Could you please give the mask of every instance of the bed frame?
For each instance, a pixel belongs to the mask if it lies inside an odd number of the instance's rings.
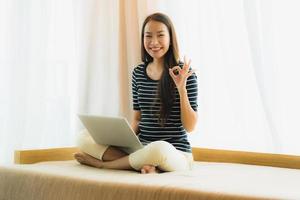
[[[223,150],[194,147],[192,150],[195,161],[216,162],[231,163],[235,163],[255,165],[269,166],[296,169],[300,169],[300,156],[289,155],[281,154],[261,153],[241,151]],[[73,156],[74,153],[79,151],[79,149],[75,147],[68,147],[64,148],[41,149],[37,150],[19,150],[15,151],[14,160],[15,164],[29,164],[41,162],[46,161],[59,161],[70,160],[74,159]]]

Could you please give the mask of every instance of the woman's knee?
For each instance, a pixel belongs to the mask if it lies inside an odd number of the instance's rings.
[[[83,130],[79,133],[79,134],[77,138],[77,142],[76,142],[78,147],[81,149],[84,149],[93,144],[94,142],[90,135],[86,129],[85,129]]]
[[[176,150],[174,146],[171,144],[165,141],[157,141],[150,143],[148,146],[148,151],[151,155],[164,160],[175,150]]]
[[[77,139],[77,145],[80,150],[92,156],[101,160],[103,155],[107,149],[109,147],[105,145],[100,145],[95,142],[87,130],[82,130],[78,136]]]

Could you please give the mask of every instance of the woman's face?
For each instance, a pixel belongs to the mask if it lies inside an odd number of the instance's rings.
[[[166,25],[160,22],[154,21],[149,21],[146,25],[144,31],[144,36],[143,40],[144,42],[144,46],[148,54],[154,59],[162,59],[168,50],[170,45],[170,35],[168,29]]]

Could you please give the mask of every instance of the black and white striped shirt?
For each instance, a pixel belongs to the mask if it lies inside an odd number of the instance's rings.
[[[175,95],[175,100],[168,119],[166,121],[164,126],[161,126],[159,122],[158,115],[160,108],[160,101],[157,95],[158,80],[153,80],[147,75],[146,70],[147,64],[141,64],[134,68],[132,75],[133,109],[141,112],[141,120],[139,124],[139,131],[138,136],[141,142],[145,145],[151,142],[161,140],[166,141],[170,143],[177,149],[186,152],[191,152],[191,147],[187,137],[187,134],[182,124],[180,114],[180,98],[177,89]],[[191,106],[193,110],[197,111],[197,96],[198,92],[197,85],[197,78],[194,72],[187,80],[187,85],[186,85],[188,96]]]

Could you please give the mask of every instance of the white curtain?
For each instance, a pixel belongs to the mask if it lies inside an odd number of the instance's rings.
[[[300,28],[298,24],[300,3],[295,0],[189,0],[185,1],[179,0],[90,0],[86,1],[72,0],[48,0],[42,1],[0,0],[0,162],[12,162],[13,150],[19,149],[73,146],[77,132],[82,128],[76,113],[86,113],[108,115],[124,115],[130,119],[131,104],[130,97],[130,73],[135,64],[139,62],[140,28],[144,17],[153,12],[160,11],[169,15],[173,21],[178,35],[182,55],[186,55],[192,59],[192,67],[197,70],[199,89],[199,120],[197,129],[190,137],[193,145],[204,147],[290,154],[300,154],[298,145],[300,129],[297,122],[300,111],[299,72]]]
[[[51,146],[65,146],[72,145],[73,135],[75,128],[75,123],[73,113],[77,103],[76,97],[78,63],[76,61],[76,49],[74,33],[74,26],[73,9],[70,1],[1,1],[0,8],[0,44],[0,95],[0,152],[1,162],[11,162],[13,158],[13,150],[17,149],[36,148],[43,148]]]
[[[1,37],[0,54],[1,67],[0,72],[0,85],[1,92],[0,103],[0,162],[12,162],[14,150],[19,149],[45,148],[52,147],[74,146],[76,135],[82,127],[77,117],[77,113],[106,114],[119,115],[118,82],[118,53],[117,49],[118,37],[118,6],[117,1],[61,1],[57,0],[39,1],[31,1],[1,1],[0,10],[1,16],[0,33]]]

